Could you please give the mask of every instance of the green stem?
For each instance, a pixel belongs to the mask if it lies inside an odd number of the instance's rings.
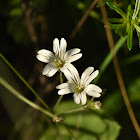
[[[117,53],[125,42],[127,38],[127,36],[123,37],[121,37],[117,43],[116,42],[115,47],[112,51],[112,52],[109,53],[104,60],[99,69],[99,73],[100,72],[98,76],[94,81],[94,83],[97,83],[100,78],[102,74],[106,69],[108,65],[109,65],[112,60],[112,55],[115,53],[113,52]]]
[[[12,70],[20,79],[29,89],[36,97],[36,99],[37,97],[39,101],[43,104],[46,109],[50,110],[46,103],[44,102],[38,94],[26,81],[20,74],[8,61],[0,52],[0,56],[4,61]]]
[[[1,84],[7,89],[14,95],[19,99],[32,107],[38,110],[44,114],[52,118],[53,118],[56,116],[50,112],[46,110],[34,103],[29,100],[23,96],[17,91],[9,84],[1,77],[0,78],[0,84]]]
[[[63,95],[61,95],[58,99],[53,109],[54,111],[56,108],[60,103],[63,97]]]
[[[55,110],[55,109],[60,103],[63,98],[63,95],[61,95],[58,99],[53,109]],[[64,73],[60,72],[60,82],[62,85],[63,81],[63,74]]]
[[[63,74],[64,73],[60,72],[60,82],[62,85],[63,81]]]
[[[85,105],[85,106],[75,109],[66,111],[58,114],[58,115],[62,114],[60,115],[64,114],[67,114],[74,113],[85,110],[88,106],[89,105]]]

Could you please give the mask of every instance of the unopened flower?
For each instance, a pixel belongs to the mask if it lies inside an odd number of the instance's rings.
[[[89,108],[91,109],[95,109],[99,110],[100,109],[102,104],[101,103],[100,101],[90,101],[88,105]]]
[[[77,60],[83,56],[81,55],[83,54],[79,53],[80,51],[81,50],[77,48],[73,49],[70,50],[66,52],[66,50],[67,44],[65,39],[63,38],[61,38],[60,43],[59,45],[59,41],[56,37],[53,42],[53,49],[54,53],[51,52],[51,51],[43,49],[38,51],[37,54],[37,59],[43,62],[48,63],[44,68],[43,71],[43,75],[46,75],[47,77],[51,77],[59,70],[63,72],[64,72],[64,69],[67,69],[69,67],[75,67],[70,63]]]
[[[99,72],[97,69],[95,72],[93,67],[88,67],[82,74],[81,78],[80,79],[79,74],[76,68],[74,67],[70,67],[69,69],[65,69],[65,72],[64,72],[66,79],[67,77],[68,83],[64,83],[59,85],[55,88],[60,89],[58,92],[59,95],[69,94],[70,93],[74,93],[73,98],[74,96],[74,101],[76,104],[80,104],[81,103],[82,105],[86,104],[87,98],[86,99],[86,94],[88,94],[88,95],[96,98],[101,96],[102,89],[96,85],[92,84],[89,83],[97,76]]]

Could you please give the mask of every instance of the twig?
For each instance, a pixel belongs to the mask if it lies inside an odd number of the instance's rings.
[[[70,40],[74,38],[78,31],[82,26],[86,20],[90,13],[96,5],[98,1],[99,0],[94,0],[87,11],[85,13],[81,19],[72,32],[69,37]]]
[[[111,52],[113,57],[113,63],[115,70],[115,71],[117,78],[118,82],[122,95],[123,98],[128,112],[131,120],[138,136],[140,139],[140,128],[138,123],[136,119],[132,108],[127,94],[123,79],[121,73],[117,57],[115,52],[113,51],[112,53],[112,51],[114,48],[114,43],[112,34],[110,28],[105,28],[106,33],[109,46]],[[106,9],[102,0],[99,0],[100,9],[103,17],[104,26],[106,27],[110,27],[108,19],[108,15],[107,14]]]
[[[34,24],[33,24],[31,16],[33,11],[33,5],[34,4],[30,3],[30,7],[28,8],[24,0],[22,0],[21,6],[25,14],[25,23],[27,27],[28,33],[29,31],[29,35],[31,39],[31,40],[34,44],[37,49],[38,47],[38,39],[34,26]]]

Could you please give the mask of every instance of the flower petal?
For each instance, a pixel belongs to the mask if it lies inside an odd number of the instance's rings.
[[[60,42],[60,46],[59,55],[62,60],[64,59],[64,56],[66,52],[67,43],[65,39],[63,38],[61,38]]]
[[[36,53],[39,55],[40,55],[48,57],[49,56],[53,57],[54,55],[51,51],[43,49],[40,50]]]
[[[102,92],[102,89],[98,86],[93,84],[89,84],[86,88],[85,90],[88,91],[89,90],[90,92],[90,90],[100,93]]]
[[[57,54],[59,54],[59,48],[60,50],[59,45],[59,41],[56,37],[53,41],[53,51]]]
[[[59,96],[60,95],[63,95],[68,94],[74,92],[69,88],[64,88],[66,89],[62,89],[58,91]]]
[[[76,104],[80,104],[80,94],[76,93],[75,92],[73,98],[74,96],[74,101]]]
[[[86,82],[85,80],[85,86],[87,86],[99,73],[99,71],[97,70],[91,74],[88,78]]]
[[[65,55],[65,59],[67,59],[67,57],[74,55],[80,52],[80,49],[76,48],[74,49],[72,49],[66,52]]]
[[[44,68],[42,74],[47,76],[50,77],[54,75],[58,70],[59,69],[55,67],[51,64],[47,64]]]
[[[90,74],[94,71],[94,67],[88,67],[82,74],[81,78],[81,82],[84,86],[85,84],[88,79]]]
[[[69,62],[70,63],[75,61],[81,58],[82,57],[82,53],[78,53],[80,54],[77,54],[67,57],[66,62]]]
[[[49,72],[45,75],[48,77],[52,77],[58,70],[57,68],[53,67],[49,70],[51,71],[47,71]]]
[[[70,87],[70,84],[68,83],[63,83],[59,85],[55,88],[59,89],[62,89]]]
[[[84,105],[85,105],[87,100],[86,95],[86,93],[81,93],[81,104]]]
[[[92,91],[86,91],[86,92],[89,96],[96,97],[100,97],[102,95],[96,92],[91,90]]]
[[[40,50],[36,53],[39,55],[36,56],[38,60],[46,63],[52,62],[54,59],[54,54],[50,51],[43,49],[41,50]]]
[[[80,80],[79,74],[77,70],[71,63],[67,63],[62,70],[61,68],[61,72],[62,71],[69,82],[72,83],[78,84]]]
[[[39,61],[43,62],[48,63],[52,62],[54,60],[50,57],[46,57],[41,55],[37,55],[36,57]]]

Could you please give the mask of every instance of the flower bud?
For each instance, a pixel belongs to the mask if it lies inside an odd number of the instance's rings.
[[[90,102],[88,106],[90,109],[95,109],[99,110],[101,107],[101,102],[100,101],[96,101],[94,102]]]

